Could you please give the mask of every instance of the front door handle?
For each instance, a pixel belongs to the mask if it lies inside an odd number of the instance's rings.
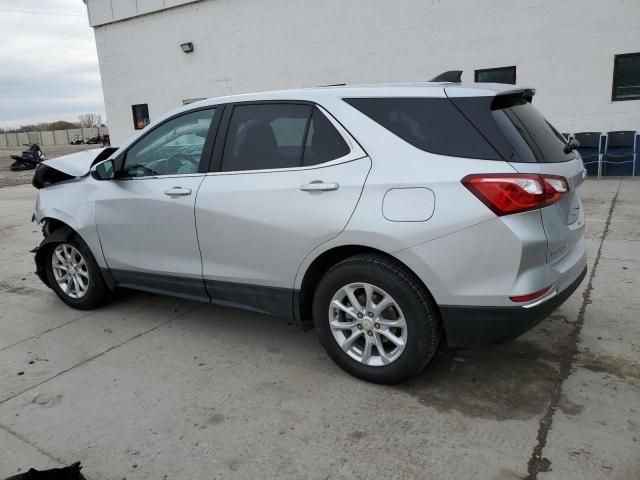
[[[167,195],[173,197],[182,196],[186,196],[191,195],[192,191],[190,188],[185,188],[177,186],[164,191],[165,195]]]
[[[300,190],[309,192],[313,192],[334,191],[339,188],[339,183],[327,183],[320,181],[312,181],[311,183],[305,184],[300,187]]]

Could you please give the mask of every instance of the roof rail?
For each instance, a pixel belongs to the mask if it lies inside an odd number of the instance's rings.
[[[440,74],[430,80],[430,82],[442,82],[461,83],[461,79],[463,71],[459,70],[455,70],[451,71],[447,71]]]

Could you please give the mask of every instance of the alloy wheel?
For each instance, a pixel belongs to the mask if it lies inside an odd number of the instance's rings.
[[[52,259],[52,269],[54,278],[62,292],[71,298],[76,299],[82,298],[87,292],[89,287],[90,279],[87,265],[82,255],[75,247],[69,244],[63,243],[56,246],[53,252]]]
[[[386,292],[380,288],[368,283],[352,283],[342,287],[334,294],[329,307],[329,322],[334,338],[343,351],[356,361],[369,366],[382,366],[390,364],[399,358],[405,348],[407,341],[407,325],[401,309],[395,300]]]

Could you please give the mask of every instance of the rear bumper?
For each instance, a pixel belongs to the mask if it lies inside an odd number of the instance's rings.
[[[440,306],[440,310],[444,327],[446,332],[448,345],[464,347],[484,345],[503,342],[513,339],[529,330],[539,323],[564,302],[580,285],[587,273],[586,265],[581,272],[572,283],[554,296],[539,304],[527,308],[522,306],[505,306],[499,307],[477,306],[456,306],[444,305]]]

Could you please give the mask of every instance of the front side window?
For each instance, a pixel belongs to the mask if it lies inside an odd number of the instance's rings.
[[[491,83],[512,84],[516,83],[516,66],[510,66],[508,67],[504,67],[475,70],[475,82],[482,83]]]
[[[208,132],[217,109],[207,109],[186,114],[168,121],[153,130],[136,143],[127,151],[122,171],[122,177],[145,177],[149,176],[197,173]]]
[[[635,53],[631,54],[616,55],[614,61],[614,74],[612,100],[615,101],[640,99],[640,53]]]
[[[148,105],[146,104],[140,104],[136,105],[132,105],[132,111],[133,117],[134,129],[139,130],[143,128],[150,123]]]
[[[340,158],[348,154],[350,150],[345,141],[325,115],[316,107],[310,105],[290,104],[253,104],[249,105],[239,105],[234,108],[230,122],[223,156],[222,171],[240,171],[270,169],[291,168],[316,165]]]

